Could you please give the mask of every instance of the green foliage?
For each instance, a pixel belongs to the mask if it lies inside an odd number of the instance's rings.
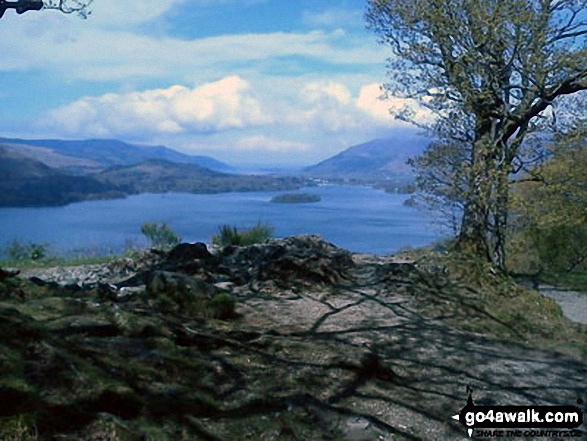
[[[227,293],[222,293],[213,297],[208,306],[210,309],[214,318],[223,319],[223,320],[228,319],[234,318],[235,312],[236,301],[235,297]]]
[[[38,437],[37,430],[34,424],[34,418],[28,415],[19,415],[0,419],[0,438],[4,441],[35,441],[39,439]]]
[[[469,144],[447,140],[443,142],[432,142],[421,155],[408,161],[413,168],[416,175],[416,185],[419,192],[419,199],[423,200],[434,213],[439,213],[456,236],[459,232],[468,186],[467,178],[471,162],[471,149]]]
[[[571,138],[559,139],[553,150],[553,157],[543,164],[533,169],[515,189],[512,207],[516,223],[513,237],[510,243],[513,253],[510,268],[517,272],[526,272],[558,274],[587,270],[587,141],[583,138]]]
[[[239,246],[247,246],[259,243],[263,243],[272,237],[274,229],[271,225],[259,222],[256,226],[246,230],[240,231],[235,227],[225,224],[219,227],[219,234],[212,237],[213,244],[220,246],[226,246],[230,245]]]
[[[10,260],[19,262],[32,261],[37,262],[48,258],[49,248],[48,244],[30,243],[24,243],[17,239],[15,239],[5,248],[4,253]]]
[[[157,224],[153,223],[144,223],[141,227],[141,231],[151,242],[153,248],[160,249],[164,249],[171,248],[177,245],[181,242],[181,237],[174,232],[166,223]]]
[[[509,0],[488,2],[461,0],[407,2],[402,0],[369,0],[366,17],[369,26],[392,52],[388,68],[390,81],[384,86],[393,97],[415,100],[394,111],[397,117],[428,129],[441,142],[461,144],[468,148],[470,163],[452,163],[447,170],[462,170],[465,186],[462,223],[459,233],[459,246],[470,249],[504,267],[504,248],[507,223],[510,174],[524,159],[520,153],[526,136],[533,132],[561,128],[565,130],[586,114],[576,103],[569,105],[567,99],[579,96],[586,89],[587,49],[578,41],[587,29],[583,18],[586,11],[585,2],[538,2],[531,0]],[[441,188],[441,197],[450,202],[454,199],[452,189],[459,189],[459,177],[449,175],[445,188]],[[433,161],[423,165],[437,169],[443,165]]]

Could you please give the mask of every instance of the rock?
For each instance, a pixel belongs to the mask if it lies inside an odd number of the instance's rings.
[[[142,286],[132,287],[122,287],[119,291],[117,295],[117,302],[124,303],[133,299],[140,296],[145,293],[146,286]]]
[[[20,300],[24,300],[25,298],[24,292],[20,289],[18,279],[15,278],[20,272],[18,271],[14,272],[2,270],[0,267],[0,298],[11,298],[16,297],[20,299]]]
[[[52,322],[47,328],[56,335],[64,337],[74,335],[83,335],[91,337],[101,337],[99,338],[116,337],[122,335],[122,329],[103,318],[88,316],[76,316],[72,317],[66,317]]]
[[[230,292],[234,286],[234,283],[232,282],[219,282],[214,284],[215,287],[222,291],[226,291]]]
[[[0,281],[6,279],[15,277],[21,272],[19,271],[7,271],[0,268]]]
[[[175,273],[164,271],[155,271],[152,276],[151,280],[147,283],[146,290],[150,305],[160,309],[177,311],[184,313],[196,313],[201,311],[216,292],[216,288],[212,285],[201,280],[179,273]]]
[[[413,262],[388,262],[377,266],[375,273],[376,279],[383,282],[395,282],[399,280],[409,280],[410,274],[414,273],[417,270]]]
[[[224,265],[233,272],[233,277],[237,283],[249,283],[255,280],[273,280],[279,284],[300,282],[308,284],[333,284],[340,283],[346,276],[347,271],[354,266],[350,252],[340,249],[316,236],[296,236],[280,240],[272,240],[262,245],[255,245],[234,250],[229,254],[224,256]]]
[[[181,243],[172,249],[167,255],[167,260],[174,262],[183,262],[197,259],[208,260],[214,256],[208,251],[207,246],[203,243]]]

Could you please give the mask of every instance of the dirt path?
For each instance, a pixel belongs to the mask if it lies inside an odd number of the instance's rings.
[[[587,294],[581,293],[575,291],[562,289],[549,285],[540,285],[539,290],[542,294],[557,301],[557,302],[561,307],[566,317],[573,321],[581,323],[587,324]]]
[[[373,284],[379,263],[363,263],[353,271],[352,286],[341,286],[333,290],[283,294],[278,298],[257,294],[242,294],[243,316],[248,326],[256,328],[280,349],[275,355],[280,363],[309,367],[319,364],[325,377],[335,378],[335,366],[353,367],[362,373],[339,382],[321,396],[320,403],[327,406],[332,422],[348,436],[343,439],[362,440],[390,439],[452,440],[468,439],[464,429],[449,418],[465,405],[467,385],[475,391],[476,404],[522,405],[527,404],[555,405],[574,404],[578,398],[587,396],[587,363],[582,360],[545,351],[530,349],[521,345],[456,330],[438,321],[430,321],[420,315],[409,293],[409,282],[399,274],[393,284]],[[371,375],[366,375],[365,359],[371,355],[377,358]],[[280,334],[275,337],[267,337],[267,329]]]
[[[198,365],[203,373],[197,378],[215,378],[207,390],[218,403],[218,411],[189,415],[190,423],[198,427],[203,440],[272,439],[410,440],[470,440],[461,425],[450,418],[466,404],[468,386],[473,389],[476,404],[520,405],[574,405],[579,397],[587,400],[587,361],[579,358],[527,347],[519,344],[457,330],[438,320],[427,319],[419,313],[413,293],[413,283],[397,262],[358,256],[346,279],[336,286],[308,287],[293,284],[289,287],[279,287],[271,280],[233,287],[232,293],[238,300],[239,319],[233,322],[181,322],[161,334],[173,336],[174,342],[165,347],[181,348],[181,355]],[[115,353],[122,343],[115,339],[86,340],[84,351]],[[132,342],[134,352],[125,347],[125,361],[146,363],[154,352],[141,353],[139,342]],[[115,306],[118,313],[136,314],[131,303]],[[166,366],[166,353],[160,352],[157,366]],[[184,376],[175,374],[177,384],[186,380]],[[174,400],[179,410],[181,401],[174,394]],[[174,351],[170,361],[179,356]]]

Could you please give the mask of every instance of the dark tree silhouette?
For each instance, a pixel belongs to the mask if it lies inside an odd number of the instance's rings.
[[[7,9],[14,9],[19,15],[28,11],[38,11],[43,9],[52,10],[57,10],[66,14],[75,13],[86,19],[90,12],[88,9],[93,0],[18,0],[16,1],[0,0],[0,18],[2,18]]]

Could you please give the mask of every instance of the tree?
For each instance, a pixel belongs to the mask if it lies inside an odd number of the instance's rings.
[[[532,254],[537,255],[539,270],[551,273],[565,273],[587,267],[587,131],[579,131],[566,136],[557,136],[546,161],[530,170],[524,177],[516,182],[513,193],[513,213],[516,218],[516,230],[518,238],[524,241],[529,239],[531,254],[525,249],[525,255]]]
[[[156,249],[165,249],[172,248],[181,242],[181,237],[174,232],[166,223],[157,224],[153,223],[144,223],[141,227],[142,234],[151,241],[152,247]]]
[[[67,14],[75,13],[84,18],[86,18],[90,13],[89,8],[93,1],[94,0],[15,0],[17,1],[0,0],[0,17],[1,19],[7,9],[14,9],[19,15],[28,11],[38,11],[43,9],[52,10],[57,10]]]
[[[416,171],[416,186],[421,199],[436,213],[441,215],[446,226],[450,228],[456,237],[460,231],[460,218],[464,208],[465,196],[467,189],[467,177],[471,162],[470,149],[462,143],[454,141],[440,141],[431,143],[426,149],[423,154],[415,158],[409,158],[408,163]]]
[[[459,143],[470,151],[470,165],[467,172],[462,222],[458,239],[459,246],[490,258],[503,267],[505,263],[505,233],[507,225],[510,176],[520,161],[520,149],[527,134],[545,127],[544,122],[556,123],[555,116],[562,98],[587,89],[587,1],[562,0],[370,0],[367,13],[368,24],[380,37],[382,43],[391,47],[393,55],[389,63],[389,74],[392,81],[384,87],[395,95],[413,98],[436,115],[436,123],[426,126],[442,140]],[[408,111],[398,116],[405,119],[413,119]]]

